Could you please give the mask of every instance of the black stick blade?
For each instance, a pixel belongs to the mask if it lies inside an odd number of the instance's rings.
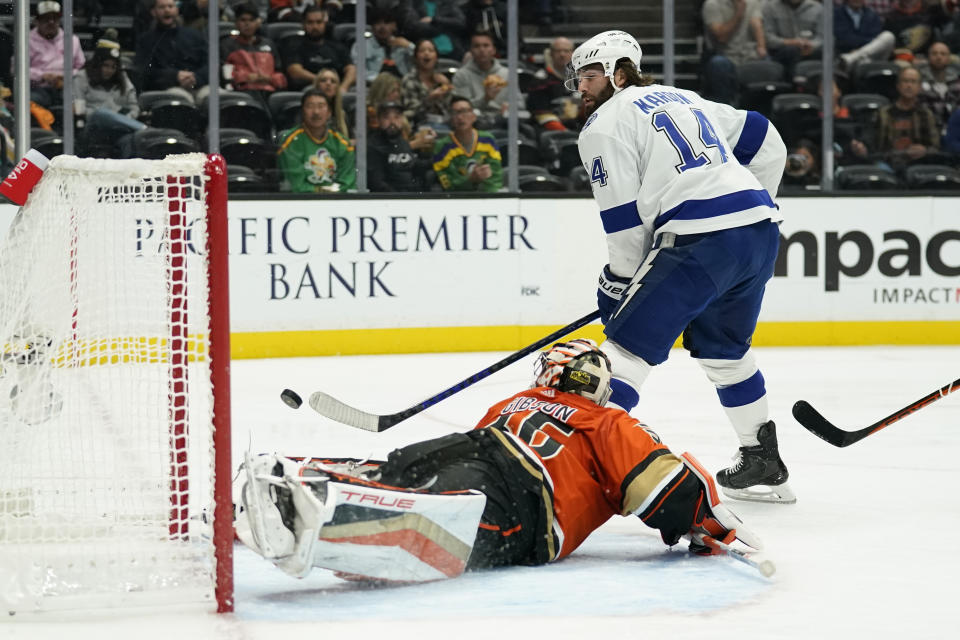
[[[792,411],[794,418],[806,429],[823,440],[836,447],[845,447],[855,442],[869,434],[870,428],[862,435],[858,432],[849,432],[841,430],[831,423],[806,401],[800,400],[794,404]]]

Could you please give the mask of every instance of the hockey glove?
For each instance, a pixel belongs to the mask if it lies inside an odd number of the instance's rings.
[[[610,270],[609,265],[605,265],[602,270],[599,278],[598,293],[598,308],[600,312],[601,323],[606,324],[620,303],[623,294],[626,290],[630,282],[630,278],[624,278],[616,275]]]
[[[755,550],[761,550],[763,545],[758,536],[745,526],[740,518],[721,503],[713,478],[690,453],[684,453],[681,457],[690,471],[698,477],[703,489],[697,504],[691,529],[689,533],[690,543],[689,550],[699,555],[715,555],[723,552],[715,542],[719,541],[725,544],[730,544],[736,539]]]

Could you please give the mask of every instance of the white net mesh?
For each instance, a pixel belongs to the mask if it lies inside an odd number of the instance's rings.
[[[205,248],[204,155],[196,154],[159,161],[115,161],[55,157],[0,246],[0,514],[0,607],[11,612],[54,608],[213,599],[215,563],[209,519],[213,489],[212,388],[206,355],[209,332]]]

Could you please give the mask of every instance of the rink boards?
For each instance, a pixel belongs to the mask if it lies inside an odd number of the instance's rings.
[[[516,349],[595,309],[596,278],[608,258],[596,206],[591,199],[525,199],[500,197],[485,199],[380,199],[242,200],[229,203],[232,354],[241,358],[371,353],[434,352]],[[769,285],[755,340],[756,345],[960,344],[960,197],[780,198],[783,240],[775,276]],[[144,228],[130,239],[130,256],[142,255],[162,240],[156,221],[144,221]],[[0,205],[0,230],[4,233],[16,209]],[[583,330],[585,335],[602,338],[599,325]]]

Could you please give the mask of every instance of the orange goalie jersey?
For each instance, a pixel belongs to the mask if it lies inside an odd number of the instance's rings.
[[[491,407],[476,428],[491,428],[510,452],[523,460],[530,473],[543,473],[544,499],[553,539],[548,541],[550,561],[566,556],[578,547],[588,535],[615,514],[635,514],[646,521],[687,474],[685,466],[646,426],[620,409],[604,408],[580,396],[546,387],[538,387],[517,394]]]

